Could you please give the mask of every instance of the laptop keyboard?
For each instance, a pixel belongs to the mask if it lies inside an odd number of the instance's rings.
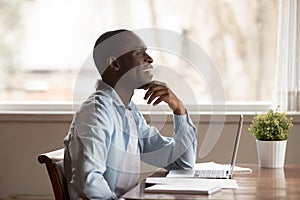
[[[224,178],[224,170],[195,170],[194,177],[205,178]]]

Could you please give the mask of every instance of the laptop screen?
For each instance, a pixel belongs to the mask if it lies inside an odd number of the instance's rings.
[[[232,157],[230,169],[230,175],[232,175],[232,173],[236,160],[239,144],[240,139],[242,130],[243,122],[243,115],[240,115],[240,118],[237,132],[234,145]]]

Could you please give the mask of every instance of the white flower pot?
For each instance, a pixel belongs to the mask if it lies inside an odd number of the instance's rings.
[[[269,168],[280,168],[284,167],[285,156],[287,140],[281,141],[262,141],[256,140],[257,149],[259,164],[260,167]]]

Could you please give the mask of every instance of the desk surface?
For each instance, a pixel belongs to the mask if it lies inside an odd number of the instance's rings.
[[[221,191],[211,195],[190,195],[154,194],[144,193],[145,184],[141,183],[131,190],[124,195],[123,198],[128,199],[197,199],[260,199],[264,198],[273,199],[300,199],[300,165],[292,164],[287,164],[284,168],[278,169],[273,169],[261,168],[254,164],[237,164],[237,166],[246,167],[252,168],[253,172],[248,174],[234,174],[232,179],[236,179],[240,189],[222,189]],[[165,176],[166,172],[161,170],[154,173],[151,177]]]

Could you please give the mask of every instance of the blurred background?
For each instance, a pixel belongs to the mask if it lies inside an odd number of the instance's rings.
[[[171,30],[183,34],[191,39],[204,49],[215,64],[223,81],[227,102],[268,102],[272,100],[275,71],[278,4],[277,0],[187,0],[183,1],[177,0],[168,1],[150,0],[65,0],[61,1],[49,0],[0,0],[0,101],[5,102],[72,102],[74,94],[74,89],[79,72],[83,73],[82,65],[92,51],[96,39],[104,32],[115,29],[124,28],[133,30],[143,28],[158,28]],[[193,90],[198,103],[207,103],[211,98],[203,79],[192,70],[193,66],[176,56],[169,53],[150,49],[148,53],[154,58],[154,64],[172,67],[177,73],[171,73],[167,74],[171,86],[177,88],[181,83],[175,78],[179,73]],[[137,97],[137,104],[143,104],[144,102]],[[86,70],[86,76],[93,73]]]

